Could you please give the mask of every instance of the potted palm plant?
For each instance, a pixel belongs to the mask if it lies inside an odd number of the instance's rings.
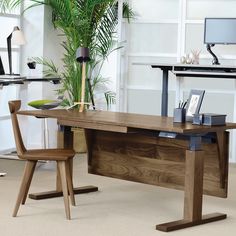
[[[118,0],[28,0],[33,3],[29,8],[38,6],[43,4],[49,6],[52,11],[52,21],[54,25],[63,35],[63,40],[62,45],[65,51],[63,57],[64,68],[60,72],[53,63],[42,59],[37,59],[37,62],[43,64],[47,67],[46,71],[47,75],[59,75],[62,80],[62,88],[58,91],[60,95],[65,95],[64,104],[70,106],[81,99],[81,86],[82,68],[80,64],[76,62],[75,57],[76,51],[78,47],[87,47],[90,51],[90,57],[91,59],[87,67],[87,76],[91,83],[91,89],[93,93],[99,84],[108,82],[102,77],[100,72],[104,62],[111,52],[120,48],[116,42],[116,29],[118,22]],[[129,20],[134,14],[128,3],[123,3],[123,16]],[[104,95],[105,101],[109,104],[115,101],[114,93],[110,91],[104,91]],[[23,0],[9,0],[5,2],[5,7],[14,8],[23,2]],[[91,98],[88,92],[88,83],[86,86],[85,101],[89,102]]]
[[[62,45],[64,49],[63,61],[64,67],[62,71],[59,71],[53,62],[40,58],[36,59],[38,63],[42,64],[46,67],[45,71],[46,75],[58,75],[62,80],[62,86],[58,93],[64,96],[63,104],[69,106],[73,105],[76,102],[81,100],[81,91],[82,69],[81,65],[75,61],[75,57],[76,51],[78,47],[89,47],[91,60],[87,63],[86,74],[91,83],[92,94],[100,84],[106,84],[107,80],[101,76],[101,69],[105,60],[106,60],[110,53],[122,47],[116,44],[116,29],[118,22],[118,0],[28,0],[33,3],[29,8],[41,5],[46,5],[50,7],[52,11],[52,21],[55,27],[62,33],[63,37]],[[24,1],[22,0],[3,0],[2,9],[7,8],[12,8],[16,7]],[[115,102],[115,93],[106,89],[104,92],[104,96],[107,106]],[[135,15],[126,1],[123,5],[123,17],[129,19]],[[91,98],[89,95],[89,84],[86,83],[85,102],[90,102]],[[77,130],[77,134],[82,132]]]

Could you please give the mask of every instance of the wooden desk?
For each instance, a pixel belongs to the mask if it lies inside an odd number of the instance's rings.
[[[144,183],[170,188],[184,190],[185,194],[184,201],[184,212],[183,219],[176,221],[157,225],[156,228],[162,231],[170,231],[210,222],[220,220],[226,218],[226,214],[216,213],[206,215],[202,215],[202,195],[205,194],[225,198],[227,197],[228,175],[228,148],[229,138],[227,130],[236,128],[236,124],[230,123],[224,126],[220,126],[214,127],[193,125],[189,123],[183,124],[174,124],[172,118],[164,117],[132,114],[98,111],[89,111],[80,113],[76,110],[35,110],[33,111],[21,111],[17,114],[40,117],[55,118],[61,126],[65,126],[65,131],[64,136],[65,146],[71,146],[72,139],[69,127],[74,126],[84,128],[85,132],[88,149],[88,155],[89,173]],[[177,135],[175,138],[168,138],[170,132]],[[166,137],[160,137],[161,131],[165,132]]]

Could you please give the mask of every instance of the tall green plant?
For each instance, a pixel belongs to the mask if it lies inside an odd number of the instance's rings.
[[[118,0],[29,0],[33,3],[29,8],[35,7],[41,5],[48,5],[52,10],[52,19],[54,26],[62,32],[66,39],[62,44],[65,50],[63,58],[64,68],[60,75],[61,76],[63,85],[61,90],[59,91],[61,94],[66,93],[68,98],[65,102],[70,105],[77,101],[80,101],[81,79],[81,67],[75,60],[75,52],[78,47],[88,47],[90,50],[90,56],[92,60],[88,64],[87,73],[92,83],[92,89],[94,90],[97,83],[99,83],[100,73],[101,67],[108,56],[112,51],[121,48],[119,47],[115,47],[116,31],[116,27],[118,23]],[[123,16],[129,19],[133,17],[133,13],[127,2],[123,6]],[[18,6],[24,0],[8,0],[11,8]],[[105,93],[105,97],[106,101],[114,101],[114,99],[109,99],[109,94],[115,95],[111,93]],[[88,91],[86,94],[87,101],[89,100]]]

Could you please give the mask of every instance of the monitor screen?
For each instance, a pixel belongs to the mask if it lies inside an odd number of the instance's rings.
[[[236,18],[206,18],[205,21],[204,41],[205,44],[236,44]]]

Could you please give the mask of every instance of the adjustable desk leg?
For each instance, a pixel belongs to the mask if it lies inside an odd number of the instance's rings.
[[[225,214],[217,213],[202,215],[202,204],[203,186],[204,164],[204,152],[200,150],[186,150],[185,177],[185,185],[184,208],[184,212],[182,220],[175,221],[162,224],[156,226],[156,229],[162,231],[167,232],[194,226],[212,222],[224,219],[228,216]],[[198,148],[198,144],[194,140],[193,149]]]
[[[63,196],[61,184],[60,177],[58,170],[57,170],[56,189],[57,190],[39,193],[29,194],[29,198],[36,200],[40,200],[50,198],[58,197]],[[59,144],[59,148],[63,146],[66,148],[72,148],[73,146],[73,134],[70,127],[64,127],[63,138],[64,139],[62,142],[58,142]],[[82,186],[84,187],[80,187],[74,188],[74,194],[80,194],[85,193],[94,192],[98,191],[98,187],[94,186]],[[71,159],[70,163],[71,175],[73,179],[73,159]]]
[[[168,71],[170,70],[166,69],[163,69],[162,87],[162,98],[161,111],[161,115],[164,116],[168,116]]]

